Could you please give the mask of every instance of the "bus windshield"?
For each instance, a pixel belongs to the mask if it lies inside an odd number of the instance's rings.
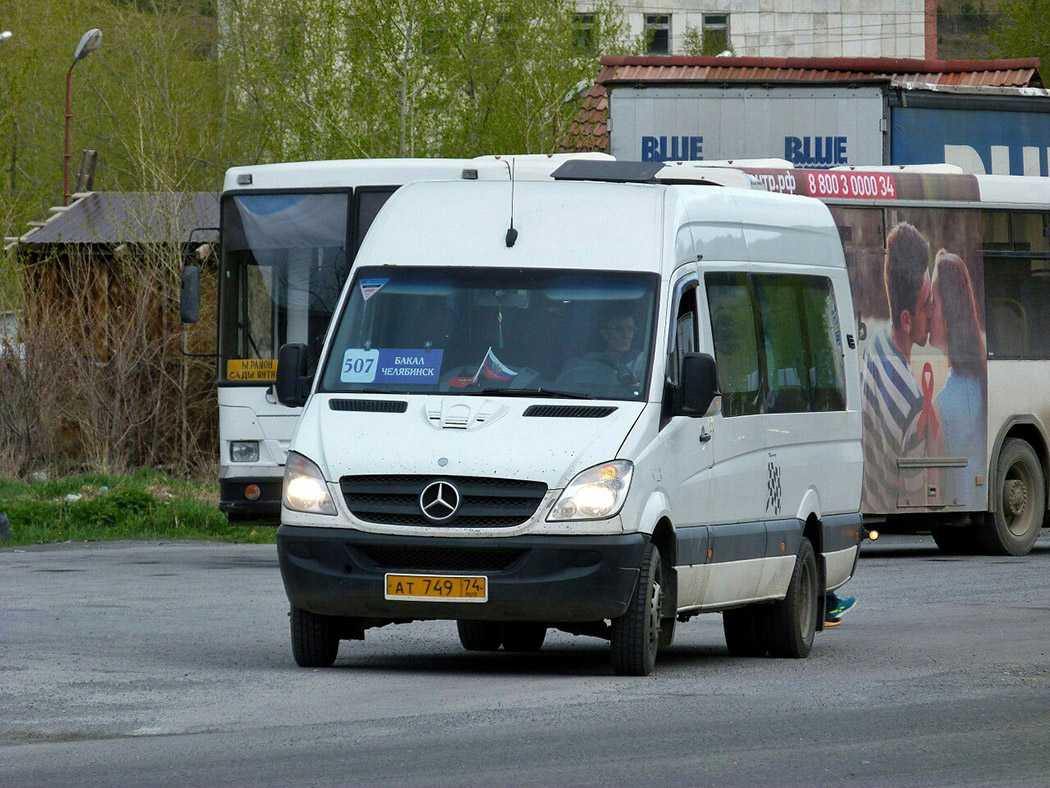
[[[336,193],[254,194],[227,197],[222,204],[223,235],[219,326],[220,380],[231,382],[269,382],[275,379],[278,350],[283,343],[305,343],[309,348],[313,368],[342,285],[348,273],[347,246],[349,192]]]
[[[439,393],[450,395],[486,394],[633,400],[643,399],[650,370],[657,281],[656,274],[542,269],[383,267],[358,269],[323,372],[321,390],[331,392]]]

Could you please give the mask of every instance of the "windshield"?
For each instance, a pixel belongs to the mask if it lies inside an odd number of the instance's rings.
[[[332,392],[376,392],[522,395],[637,400],[643,397],[649,373],[658,277],[654,274],[523,269],[437,268],[383,266],[358,269],[323,372],[320,390]]]
[[[227,381],[270,382],[276,377],[276,360],[281,344],[292,342],[309,346],[311,371],[315,367],[324,335],[349,268],[346,253],[349,193],[333,193],[241,195],[227,198],[222,205],[223,249],[219,326],[220,378]]]

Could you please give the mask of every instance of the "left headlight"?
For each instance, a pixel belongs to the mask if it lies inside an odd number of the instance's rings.
[[[619,513],[627,497],[633,472],[633,463],[623,460],[616,460],[588,468],[576,475],[566,487],[552,508],[547,520],[554,522],[564,521],[606,519]]]
[[[337,511],[322,474],[317,465],[296,452],[289,452],[287,456],[283,487],[283,505],[293,511],[336,516]]]

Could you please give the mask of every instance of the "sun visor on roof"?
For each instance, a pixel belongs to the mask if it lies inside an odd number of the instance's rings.
[[[571,160],[566,162],[552,173],[553,180],[580,181],[596,181],[618,183],[652,183],[656,174],[664,168],[664,164],[659,162],[641,162],[586,160]]]

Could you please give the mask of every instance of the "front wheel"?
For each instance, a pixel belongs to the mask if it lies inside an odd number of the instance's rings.
[[[547,634],[547,628],[544,624],[529,622],[509,622],[498,625],[504,650],[519,652],[535,652],[540,650]]]
[[[662,584],[662,570],[659,550],[652,542],[646,546],[641,564],[638,582],[631,600],[625,613],[612,621],[611,633],[611,655],[614,672],[619,675],[643,676],[652,673],[659,645],[661,626]]]
[[[469,651],[495,651],[499,649],[501,642],[500,626],[497,622],[461,620],[457,620],[457,627],[459,638],[463,647]]]
[[[301,667],[330,667],[335,662],[339,645],[339,639],[335,624],[331,618],[292,606],[290,616],[291,640],[295,662]]]
[[[782,600],[773,604],[769,612],[769,653],[774,657],[804,658],[810,653],[815,635],[820,597],[818,593],[819,578],[815,553],[809,540],[803,536],[799,546],[793,572],[786,597]]]
[[[997,498],[994,511],[987,513],[984,527],[979,533],[984,549],[991,554],[1020,556],[1029,553],[1040,533],[1046,508],[1045,484],[1040,459],[1027,441],[1011,438],[1004,441],[996,466],[994,490]]]

